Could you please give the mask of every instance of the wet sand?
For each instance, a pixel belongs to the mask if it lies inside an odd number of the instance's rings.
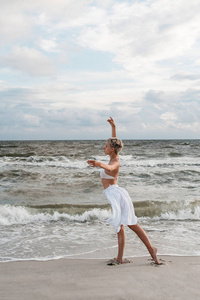
[[[147,257],[133,258],[129,258],[132,262],[127,264],[119,265],[107,265],[107,260],[101,259],[63,259],[47,261],[25,261],[0,263],[0,300],[33,300],[37,299],[58,300],[78,299],[83,300],[89,299],[94,300],[102,299],[125,300],[142,300],[146,299],[151,300],[174,300],[178,299],[183,300],[190,299],[195,300],[200,299],[200,257],[189,257],[159,256],[160,261],[165,264],[157,266]]]

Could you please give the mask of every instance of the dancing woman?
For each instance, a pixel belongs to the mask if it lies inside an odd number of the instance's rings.
[[[108,139],[104,148],[105,154],[110,156],[110,160],[108,164],[103,163],[95,160],[88,160],[87,163],[92,167],[101,167],[100,174],[105,194],[112,207],[112,215],[107,221],[114,226],[117,233],[118,239],[118,254],[116,260],[119,263],[123,263],[123,256],[125,244],[125,236],[124,225],[128,225],[131,230],[135,232],[145,245],[147,248],[151,256],[156,264],[160,264],[157,257],[157,248],[151,244],[147,235],[140,225],[137,222],[137,218],[135,215],[133,204],[129,195],[127,191],[123,188],[117,185],[117,179],[119,171],[120,166],[119,157],[118,155],[123,147],[122,141],[117,138],[116,131],[116,126],[114,122],[113,118],[106,120],[110,123],[112,130],[112,138]]]

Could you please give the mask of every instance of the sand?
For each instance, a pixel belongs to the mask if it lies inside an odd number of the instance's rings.
[[[57,300],[90,299],[95,300],[102,299],[107,300],[111,299],[138,300],[163,300],[178,299],[182,300],[189,299],[193,300],[200,299],[200,257],[185,257],[164,256],[159,257],[165,265],[155,266],[148,257],[134,258],[130,258],[132,263],[120,265],[108,266],[106,259],[61,259],[42,262],[38,261],[25,261],[0,263],[0,300],[6,300],[18,299],[21,300]]]

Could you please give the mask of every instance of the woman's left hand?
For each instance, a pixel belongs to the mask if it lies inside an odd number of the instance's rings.
[[[115,128],[115,123],[112,117],[111,117],[107,120],[113,128],[114,126]]]

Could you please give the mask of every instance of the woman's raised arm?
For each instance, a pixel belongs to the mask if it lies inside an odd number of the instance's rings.
[[[116,130],[116,126],[112,117],[111,117],[107,120],[110,124],[112,129],[112,137],[117,137]]]

